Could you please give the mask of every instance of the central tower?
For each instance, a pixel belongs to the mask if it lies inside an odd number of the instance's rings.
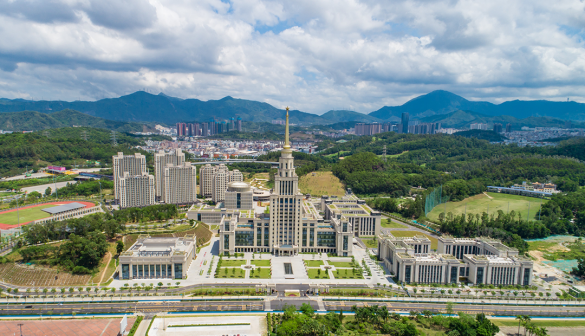
[[[286,120],[285,141],[279,162],[279,167],[275,177],[274,191],[271,197],[270,220],[271,236],[273,251],[276,255],[296,255],[299,251],[300,232],[302,213],[302,207],[303,195],[299,193],[298,184],[298,177],[295,172],[293,155],[289,140],[289,109],[287,106],[286,111]]]

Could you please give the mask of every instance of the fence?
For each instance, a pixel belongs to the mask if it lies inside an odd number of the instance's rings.
[[[425,218],[428,214],[428,213],[432,211],[435,206],[442,204],[447,202],[449,198],[450,197],[446,196],[443,197],[442,192],[442,185],[433,190],[433,191],[426,196],[425,201]]]

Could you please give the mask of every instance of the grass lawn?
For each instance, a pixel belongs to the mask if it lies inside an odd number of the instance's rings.
[[[538,220],[538,212],[541,204],[547,201],[547,200],[530,197],[497,193],[487,193],[491,198],[483,194],[476,195],[465,199],[459,202],[449,202],[445,205],[443,204],[435,207],[427,216],[431,221],[438,222],[440,213],[445,211],[445,207],[448,214],[450,212],[456,215],[460,215],[467,211],[467,214],[480,214],[487,211],[489,205],[489,214],[495,214],[499,209],[508,214],[508,204],[510,211],[514,210],[516,213],[521,212],[522,218],[526,219],[530,207],[530,220]]]
[[[533,320],[530,322],[539,327],[570,327],[585,326],[585,321],[581,320],[582,321],[573,321],[551,320]],[[503,326],[518,327],[518,320],[503,320],[491,319],[489,320],[497,326]],[[524,329],[521,327],[521,331]]]
[[[545,252],[549,252],[551,249],[559,244],[558,242],[537,241],[536,241],[532,242],[528,242],[529,248],[529,250],[536,250]]]
[[[259,267],[270,267],[271,265],[271,261],[269,260],[251,260],[251,264],[256,266]]]
[[[319,266],[324,265],[324,262],[322,260],[304,260],[305,264],[306,262],[307,267],[321,267]]]
[[[336,262],[328,261],[328,264],[336,267],[337,268],[353,268],[354,266],[352,262]]]
[[[41,210],[58,206],[54,204],[44,204],[46,205],[41,205],[31,208],[21,209],[18,211],[14,211],[10,212],[0,213],[0,223],[10,225],[14,225],[31,221],[45,218],[50,217],[49,213],[43,211]]]
[[[216,277],[217,278],[244,278],[245,276],[245,272],[243,269],[234,267],[232,268],[221,267],[221,268]]]
[[[256,268],[253,273],[250,270],[250,274],[249,278],[260,279],[271,279],[270,268]]]
[[[351,270],[343,269],[339,269],[333,272],[335,279],[363,279],[363,275],[359,271],[354,274]]]
[[[381,226],[385,228],[405,228],[408,227],[404,225],[399,223],[394,222],[389,219],[383,219],[381,222]]]
[[[395,236],[396,237],[412,237],[416,235],[421,235],[425,236],[431,240],[431,249],[435,249],[436,251],[438,244],[438,240],[428,235],[418,231],[391,231],[391,234]]]
[[[222,267],[231,266],[241,266],[246,264],[246,260],[230,260],[222,259],[222,263],[221,265]]]
[[[308,269],[308,277],[311,279],[329,279],[329,276],[327,271],[324,271],[322,269],[319,276],[319,270],[321,269]]]
[[[316,172],[309,173],[300,178],[299,183],[299,187],[304,194],[311,194],[312,196],[333,195],[340,196],[340,197],[345,195],[345,190],[341,181],[329,171],[318,171]]]

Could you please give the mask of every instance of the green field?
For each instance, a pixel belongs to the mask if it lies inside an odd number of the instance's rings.
[[[329,279],[329,276],[327,271],[323,271],[322,269],[319,273],[319,269],[314,269],[310,268],[312,269],[308,269],[308,277],[311,279]]]
[[[392,232],[390,233],[396,237],[412,237],[416,235],[421,235],[425,236],[431,240],[431,249],[432,249],[436,250],[438,245],[438,240],[435,238],[418,231],[391,231]]]
[[[320,260],[304,260],[305,264],[306,262],[307,267],[321,267],[319,266],[324,265],[324,262]]]
[[[268,279],[272,278],[271,277],[270,268],[257,268],[253,271],[254,272],[250,271],[249,276],[249,278]]]
[[[259,267],[270,267],[271,265],[271,261],[269,260],[251,260],[251,264],[256,266]]]
[[[0,213],[0,223],[5,224],[14,225],[31,221],[45,218],[50,217],[49,213],[42,211],[42,209],[54,207],[57,206],[54,204],[47,204],[43,205],[40,205],[36,207],[24,209],[20,209],[17,216],[17,211],[5,213]]]
[[[328,261],[328,264],[337,268],[353,268],[354,266],[355,265],[351,262],[338,262]]]
[[[446,211],[454,214],[452,215],[460,215],[466,212],[469,214],[480,214],[489,210],[489,214],[495,214],[499,209],[506,213],[513,210],[522,214],[522,218],[526,219],[528,214],[528,210],[530,206],[530,220],[538,219],[538,212],[541,204],[547,200],[537,198],[513,195],[497,193],[487,193],[491,199],[484,194],[476,195],[465,199],[459,202],[449,202],[435,207],[427,216],[432,222],[439,222],[439,214]]]
[[[221,265],[223,267],[236,267],[244,265],[246,265],[247,260],[229,260],[223,259]]]

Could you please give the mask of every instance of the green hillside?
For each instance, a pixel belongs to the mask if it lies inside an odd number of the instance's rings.
[[[378,122],[383,122],[383,120],[369,115],[353,111],[343,110],[331,110],[320,116],[330,122],[328,123],[350,122],[352,121],[369,123]]]
[[[67,109],[61,111],[50,113],[43,113],[35,111],[26,111],[18,112],[0,113],[0,129],[7,131],[33,131],[57,128],[79,126],[102,128],[124,132],[143,132],[145,125],[131,122],[114,121],[92,116],[73,110]]]
[[[104,129],[77,127],[75,128],[66,128],[52,129],[41,132],[4,134],[0,136],[0,176],[12,176],[24,172],[26,167],[36,169],[52,164],[66,166],[75,164],[75,161],[86,160],[98,161],[104,164],[111,164],[112,156],[119,152],[123,152],[129,154],[141,151],[130,148],[142,144],[145,138],[126,133],[116,133],[118,145],[113,147],[110,139],[111,131]],[[86,131],[88,141],[82,139],[82,131]],[[154,136],[153,139],[160,140],[167,137]],[[145,152],[147,159],[152,155]]]

